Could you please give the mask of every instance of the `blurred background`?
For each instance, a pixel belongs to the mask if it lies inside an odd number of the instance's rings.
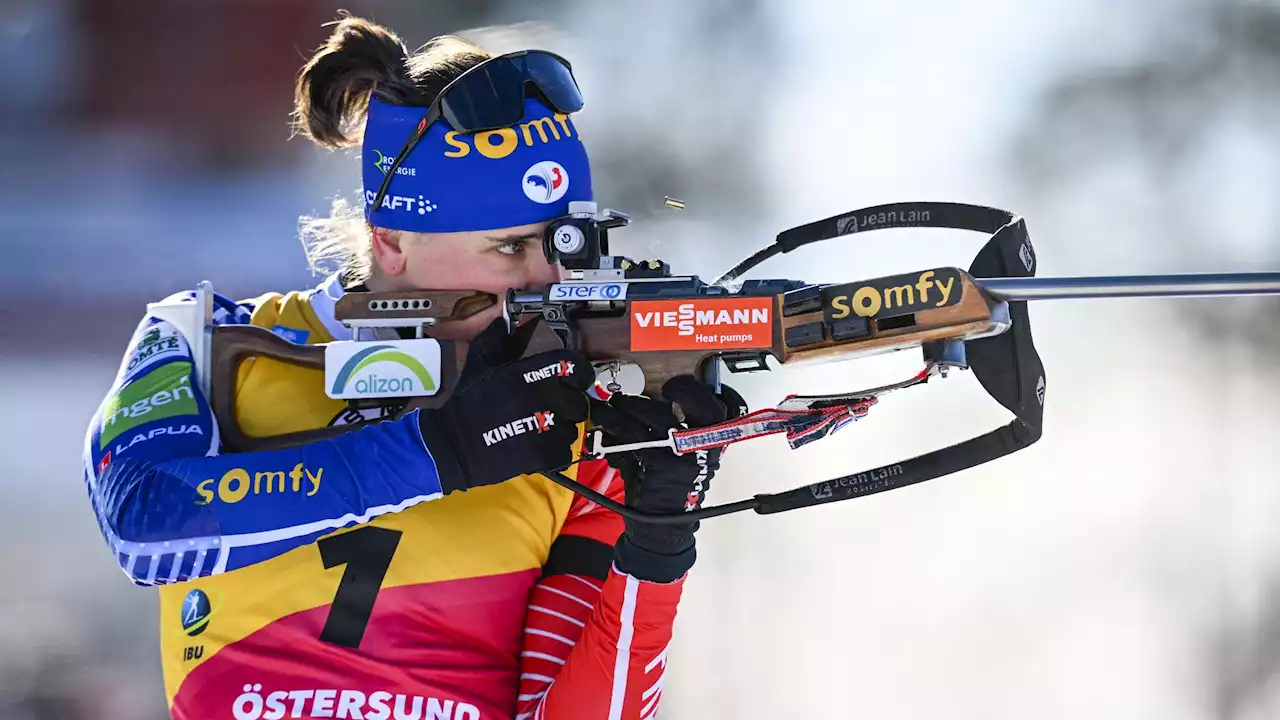
[[[293,77],[341,7],[394,27],[412,48],[442,32],[460,32],[497,51],[535,44],[570,56],[589,103],[577,122],[593,154],[598,199],[634,216],[614,248],[711,277],[790,226],[888,201],[947,200],[1005,207],[1026,216],[1044,275],[1280,269],[1280,4],[1261,0],[1007,0],[626,2],[475,0],[465,3],[285,0],[5,0],[0,15],[0,447],[0,720],[151,720],[165,717],[153,592],[130,585],[102,546],[80,479],[82,436],[146,303],[205,279],[235,297],[313,285],[296,235],[299,215],[326,212],[334,195],[354,196],[360,179],[355,155],[320,152],[288,132]],[[1274,374],[1280,334],[1276,301],[1217,300],[1038,302],[1031,313],[1049,378],[1044,439],[1029,450],[986,466],[897,492],[776,516],[737,515],[704,523],[699,564],[686,589],[664,688],[662,717],[957,719],[1249,720],[1280,717],[1280,386]],[[733,448],[712,492],[719,502],[860,470],[982,433],[1009,420],[968,373],[884,400],[864,422],[798,452],[771,438]],[[985,238],[964,232],[894,230],[804,248],[753,273],[830,283],[970,260]],[[915,352],[846,365],[825,365],[733,378],[754,407],[794,392],[836,392],[903,378],[919,369]],[[681,212],[662,205],[666,195],[687,201]]]

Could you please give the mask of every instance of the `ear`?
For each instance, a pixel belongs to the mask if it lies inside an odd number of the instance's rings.
[[[406,259],[403,246],[403,238],[399,232],[383,228],[372,227],[372,256],[379,269],[387,276],[392,277],[398,276],[404,273],[406,268]]]

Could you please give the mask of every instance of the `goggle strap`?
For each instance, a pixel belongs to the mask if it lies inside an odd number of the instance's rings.
[[[371,213],[381,206],[396,172],[416,146],[425,135],[430,125],[434,123],[433,115],[439,117],[437,106],[433,103],[432,109],[421,119],[414,132],[393,160],[392,164],[387,170],[384,178],[370,208],[366,214]]]

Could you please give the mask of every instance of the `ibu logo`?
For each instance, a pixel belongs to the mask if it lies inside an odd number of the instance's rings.
[[[421,396],[434,394],[439,390],[440,362],[441,355],[438,342],[430,338],[376,343],[364,342],[331,342],[326,349],[325,369],[327,395],[337,399]]]
[[[213,610],[209,596],[203,591],[199,589],[193,589],[185,597],[182,605],[181,616],[182,631],[187,635],[193,637],[197,636],[204,632],[208,626]]]

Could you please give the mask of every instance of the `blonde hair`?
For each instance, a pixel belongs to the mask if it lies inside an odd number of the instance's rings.
[[[352,284],[363,283],[372,274],[372,231],[363,213],[363,203],[357,204],[342,198],[335,198],[328,216],[301,216],[299,224],[299,235],[307,260],[308,266],[313,273],[325,275],[335,272],[341,272],[345,283]]]
[[[327,149],[353,148],[361,145],[370,97],[396,105],[428,107],[442,89],[462,73],[491,57],[490,53],[470,41],[454,35],[437,36],[411,55],[395,33],[373,22],[343,14],[328,39],[303,67],[295,85],[293,118],[296,133]],[[312,272],[342,272],[347,283],[364,282],[372,272],[372,230],[364,216],[363,194],[358,202],[335,198],[328,217],[306,216],[300,218],[300,238]]]

